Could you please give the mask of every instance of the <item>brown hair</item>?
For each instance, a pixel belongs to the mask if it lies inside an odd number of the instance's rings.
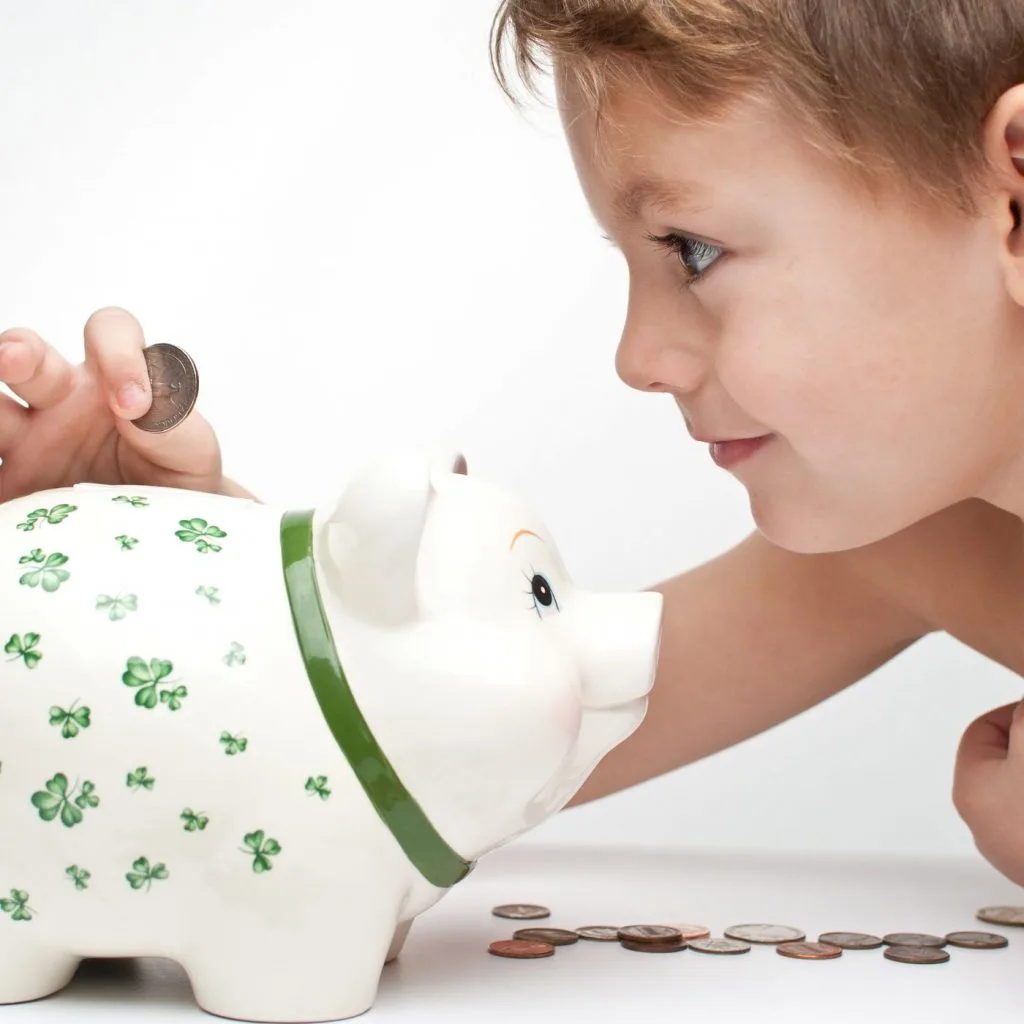
[[[606,91],[626,81],[648,85],[685,116],[707,121],[723,114],[734,100],[765,94],[809,131],[808,141],[871,184],[888,181],[971,213],[976,211],[975,193],[985,187],[987,175],[982,128],[991,106],[1003,92],[1024,80],[1024,1],[1015,0],[502,0],[491,29],[491,61],[499,83],[514,103],[502,49],[510,45],[518,73],[535,96],[535,74],[544,70],[542,56],[562,66],[598,109]]]

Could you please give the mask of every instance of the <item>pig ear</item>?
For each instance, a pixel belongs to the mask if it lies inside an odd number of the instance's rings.
[[[356,617],[396,624],[416,618],[416,568],[423,531],[439,474],[466,473],[466,461],[460,453],[412,452],[383,456],[368,464],[354,475],[324,525],[326,553],[324,570],[331,587]]]

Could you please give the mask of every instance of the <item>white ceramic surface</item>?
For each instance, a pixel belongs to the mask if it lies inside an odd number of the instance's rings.
[[[282,555],[285,521],[302,533],[301,514],[249,501],[187,491],[83,485],[44,492],[0,504],[0,628],[5,651],[0,677],[0,1003],[38,999],[67,985],[82,957],[161,956],[181,963],[204,1010],[244,1020],[286,1022],[337,1020],[365,1012],[375,1001],[382,966],[398,954],[411,923],[465,874],[441,882],[424,864],[466,866],[563,808],[602,756],[641,724],[657,659],[662,597],[654,593],[596,594],[573,588],[544,524],[511,493],[466,473],[462,457],[411,452],[383,455],[354,476],[336,503],[308,512],[311,577],[302,583],[302,559]],[[331,640],[359,720],[342,722],[314,677],[329,670]],[[419,813],[419,838],[408,847],[399,837]]]

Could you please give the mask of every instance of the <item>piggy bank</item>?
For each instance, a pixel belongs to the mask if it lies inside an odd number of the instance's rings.
[[[657,659],[662,607],[659,593],[598,594],[573,587],[551,537],[529,508],[499,486],[469,475],[461,455],[389,452],[367,462],[333,501],[302,511],[188,490],[79,484],[0,503],[0,644],[0,955],[0,1004],[43,998],[67,985],[83,957],[162,956],[186,969],[198,1005],[213,1014],[250,1021],[307,1022],[347,1019],[373,1007],[383,965],[397,956],[415,918],[466,876],[478,858],[544,821],[568,802],[600,759],[642,723]]]

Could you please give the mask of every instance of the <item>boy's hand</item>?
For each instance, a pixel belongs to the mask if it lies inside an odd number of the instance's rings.
[[[148,433],[129,422],[147,412],[152,397],[143,350],[145,343],[141,326],[131,314],[115,307],[96,311],[85,324],[85,361],[75,367],[33,331],[19,327],[0,333],[0,380],[29,405],[27,409],[6,394],[0,394],[0,502],[40,490],[86,481],[119,484],[148,484],[236,494],[244,492],[223,479],[219,446],[211,426],[195,411],[167,433]]]
[[[978,718],[965,732],[960,742],[955,770],[953,798],[957,811],[971,830],[978,849],[997,869],[1017,884],[1024,885],[1024,700],[1001,707]]]

